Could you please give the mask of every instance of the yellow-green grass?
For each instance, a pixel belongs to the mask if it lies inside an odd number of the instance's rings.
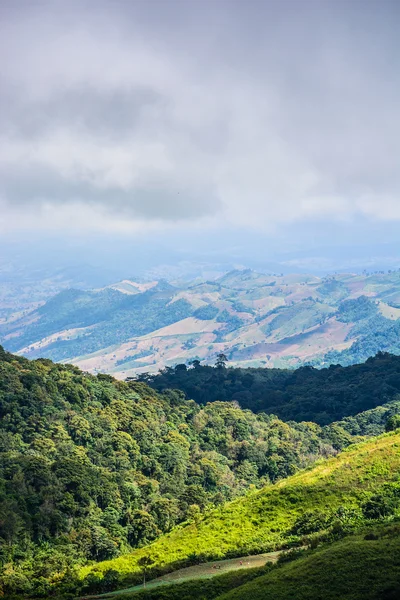
[[[180,526],[148,546],[121,557],[84,567],[80,574],[83,579],[91,570],[101,574],[110,569],[117,570],[123,578],[129,579],[129,575],[141,571],[137,561],[144,556],[150,556],[155,562],[155,567],[170,570],[197,554],[214,559],[228,556],[271,551],[284,547],[291,539],[290,531],[296,520],[303,512],[317,509],[332,511],[343,505],[356,507],[367,496],[387,482],[397,480],[400,474],[400,432],[394,432],[350,447],[339,455],[277,483],[266,487],[213,510],[198,522]]]
[[[167,585],[171,585],[175,586],[184,582],[191,581],[191,587],[196,585],[195,581],[200,580],[219,578],[223,575],[236,571],[256,571],[262,573],[264,572],[259,567],[263,567],[267,564],[275,564],[282,552],[281,551],[265,554],[261,554],[205,563],[177,570],[163,576],[147,582],[145,591]],[[139,585],[130,587],[93,596],[93,598],[111,598],[115,596],[126,595],[133,592],[143,591],[143,582]],[[201,587],[205,584],[200,582],[197,585]],[[250,580],[254,576],[253,573],[249,576]]]
[[[373,540],[350,538],[331,545],[308,556],[286,564],[263,575],[246,584],[221,595],[207,596],[219,600],[370,600],[398,600],[400,596],[400,531],[395,537]],[[175,599],[185,600],[176,594]],[[169,600],[173,600],[174,596],[170,594]]]
[[[143,590],[121,596],[127,600],[367,600],[398,600],[400,596],[400,529],[398,525],[381,531],[382,539],[366,539],[363,535],[353,536],[318,549],[299,557],[293,562],[285,563],[274,568],[258,568],[245,571],[240,570],[205,581],[193,580],[160,588]]]

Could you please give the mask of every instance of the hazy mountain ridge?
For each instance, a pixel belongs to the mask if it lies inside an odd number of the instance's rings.
[[[244,366],[269,366],[284,367],[311,364],[318,366],[332,362],[347,364],[361,361],[381,350],[400,353],[399,335],[400,331],[400,272],[355,275],[343,274],[322,278],[312,275],[271,276],[247,269],[232,271],[212,281],[176,286],[163,280],[146,283],[124,280],[97,290],[64,290],[39,307],[24,315],[0,326],[0,339],[6,348],[30,357],[45,356],[57,361],[72,362],[89,371],[108,371],[121,378],[143,371],[155,371],[164,366],[197,359],[212,363],[219,352],[224,352],[232,364]]]

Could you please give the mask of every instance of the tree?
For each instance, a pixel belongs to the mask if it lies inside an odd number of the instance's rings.
[[[193,359],[195,360],[190,361],[190,363],[189,363],[194,369],[198,369],[201,365],[201,361],[197,359]]]
[[[119,574],[119,572],[113,569],[108,569],[104,574],[104,576],[101,582],[102,586],[102,589],[107,592],[107,591],[111,591],[117,588],[120,579]]]
[[[143,587],[147,586],[146,585],[146,574],[148,569],[153,565],[155,561],[150,557],[150,556],[146,555],[139,559],[137,564],[142,568],[143,576]]]
[[[391,416],[387,421],[385,427],[385,431],[388,432],[393,431],[399,428],[400,428],[400,414],[398,414]]]
[[[380,519],[392,515],[395,511],[396,506],[394,500],[388,496],[383,494],[378,494],[371,496],[371,498],[362,505],[362,509],[364,517],[368,519]]]
[[[131,519],[131,525],[128,532],[128,540],[131,545],[136,546],[139,544],[147,544],[154,540],[161,533],[156,524],[152,515],[144,510],[134,510]]]
[[[226,363],[228,360],[228,359],[224,353],[219,353],[216,360],[215,367],[218,369],[222,369],[226,367]]]

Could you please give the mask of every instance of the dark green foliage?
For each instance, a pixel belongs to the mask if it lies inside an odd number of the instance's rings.
[[[314,533],[325,529],[329,526],[332,521],[332,515],[319,511],[306,511],[298,518],[292,530],[293,535],[306,535]]]
[[[357,298],[343,301],[339,306],[336,316],[337,320],[348,323],[362,320],[376,314],[378,309],[376,301],[372,300],[364,295]]]
[[[332,350],[324,356],[324,364],[331,362],[336,362],[342,365],[349,365],[367,360],[370,356],[386,350],[396,354],[400,353],[400,321],[393,321],[382,316],[379,311],[377,301],[361,295],[358,299],[345,300],[340,304],[336,316],[337,320],[349,323],[354,323],[346,339],[358,338],[349,348],[342,351]]]
[[[347,367],[336,365],[323,369],[304,367],[295,370],[267,369],[248,369],[236,368],[218,369],[207,366],[202,366],[179,373],[173,370],[164,370],[156,375],[148,376],[148,383],[159,391],[169,388],[177,388],[183,390],[189,397],[201,403],[217,400],[239,402],[240,406],[257,412],[264,411],[275,414],[284,420],[311,421],[326,424],[373,408],[388,402],[400,393],[400,358],[386,353],[379,353],[373,358],[368,359],[366,363]]]
[[[394,400],[370,410],[358,414],[354,416],[347,417],[331,426],[326,427],[326,431],[331,431],[330,439],[333,440],[334,432],[338,431],[338,435],[342,434],[343,430],[352,436],[357,435],[366,435],[373,436],[378,435],[384,431],[387,431],[388,424],[392,423],[391,418],[400,414],[400,400],[397,395]]]
[[[372,316],[355,324],[352,328],[348,337],[351,338],[357,335],[358,339],[347,349],[339,352],[335,350],[331,351],[324,356],[323,363],[325,365],[331,363],[339,363],[344,366],[349,365],[367,360],[370,356],[383,351],[400,354],[400,320],[394,321],[385,318],[379,314],[373,314]]]
[[[390,432],[388,431],[393,431],[400,427],[400,414],[395,414],[388,419],[385,426],[385,431]]]

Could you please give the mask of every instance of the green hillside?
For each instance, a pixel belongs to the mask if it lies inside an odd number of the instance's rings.
[[[231,591],[218,596],[218,600],[287,600],[295,598],[299,600],[379,600],[396,600],[400,595],[400,529],[398,525],[391,531],[384,532],[382,539],[349,538],[317,551],[308,557],[294,561]]]
[[[120,382],[107,375],[90,376],[73,366],[55,364],[46,359],[32,361],[7,353],[0,346],[0,554],[2,565],[0,572],[0,589],[8,593],[50,594],[59,579],[88,563],[120,556],[151,542],[189,519],[195,524],[210,509],[291,474],[323,457],[333,454],[356,439],[345,424],[325,427],[310,423],[285,423],[271,415],[256,415],[231,403],[216,402],[201,406],[185,398],[182,392],[170,390],[160,394],[140,382]],[[367,422],[383,430],[385,417],[381,415],[378,420],[367,417]],[[388,417],[396,410],[393,405],[382,413]],[[362,434],[365,424],[361,425],[355,436]]]
[[[400,524],[396,524],[344,539],[318,548],[311,552],[302,552],[297,558],[293,556],[289,562],[283,561],[274,567],[268,566],[247,571],[239,569],[235,572],[199,581],[194,580],[161,588],[144,590],[122,596],[127,600],[291,600],[397,600],[400,595]]]
[[[142,556],[150,557],[158,568],[169,569],[195,555],[212,560],[220,557],[260,552],[309,543],[310,539],[320,536],[349,531],[368,521],[398,513],[400,501],[399,484],[400,454],[400,432],[385,435],[349,448],[341,454],[307,470],[215,509],[196,522],[175,529],[152,544],[129,555],[84,568],[81,572],[81,578],[93,573],[101,575],[112,569],[118,572],[123,579],[127,580],[140,571],[138,562]]]
[[[0,590],[7,598],[47,597],[106,590],[137,583],[142,578],[140,559],[151,560],[150,577],[206,560],[272,551],[351,531],[372,519],[397,515],[399,495],[397,478],[400,465],[399,434],[389,434],[349,447],[363,435],[382,432],[386,426],[397,427],[399,400],[325,426],[310,422],[284,422],[275,416],[241,409],[236,403],[220,402],[198,405],[176,389],[159,393],[140,382],[120,382],[107,375],[92,376],[71,365],[60,365],[43,358],[33,362],[0,349]],[[338,450],[348,447],[347,451],[337,456]]]

